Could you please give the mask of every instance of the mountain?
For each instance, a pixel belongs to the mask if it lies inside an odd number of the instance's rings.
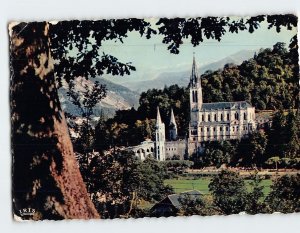
[[[96,79],[101,85],[105,85],[107,90],[107,95],[100,103],[96,105],[95,110],[95,116],[99,116],[102,109],[105,116],[109,117],[114,115],[115,111],[119,109],[123,110],[138,106],[139,94],[123,86],[109,81],[102,78],[98,78],[86,80],[87,79],[81,77],[76,79],[75,90],[80,92],[84,91],[86,83],[90,87]],[[59,94],[60,101],[62,105],[63,110],[72,114],[76,116],[80,116],[80,112],[78,108],[69,100],[66,94],[67,92],[67,85],[65,82],[62,87],[58,90]]]
[[[189,81],[190,71],[190,66],[185,71],[177,72],[176,71],[160,73],[155,79],[151,80],[140,81],[134,82],[128,82],[122,83],[122,85],[132,90],[140,93],[149,89],[154,88],[162,88],[166,85],[169,86],[175,84],[182,86],[187,86]],[[212,70],[212,71],[223,68],[227,63],[233,63],[239,65],[244,61],[254,56],[255,50],[242,50],[225,58],[215,62],[207,64],[200,68],[200,74],[202,74],[208,70]]]

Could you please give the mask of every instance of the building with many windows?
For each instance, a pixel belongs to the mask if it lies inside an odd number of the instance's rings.
[[[256,129],[255,116],[255,108],[245,101],[229,102],[222,102],[204,103],[202,92],[201,79],[198,74],[195,59],[193,58],[192,72],[191,73],[189,86],[190,92],[190,113],[189,134],[187,140],[180,140],[177,136],[177,126],[172,108],[171,110],[170,119],[168,130],[168,140],[166,140],[166,134],[165,125],[161,119],[159,108],[157,108],[157,115],[155,131],[155,141],[146,141],[137,146],[131,148],[139,158],[143,159],[147,156],[154,155],[156,159],[162,161],[173,158],[175,156],[183,160],[185,155],[190,155],[201,150],[206,141],[217,141],[239,139],[246,136]]]
[[[222,102],[204,103],[202,92],[201,79],[197,72],[196,64],[194,57],[189,87],[190,91],[190,113],[189,136],[189,142],[192,143],[198,142],[199,143],[207,141],[239,139],[247,135],[255,129],[255,108],[245,101],[229,102]]]

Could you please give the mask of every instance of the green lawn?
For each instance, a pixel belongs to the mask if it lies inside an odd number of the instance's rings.
[[[169,179],[165,180],[165,184],[173,187],[175,192],[178,193],[193,189],[198,190],[204,194],[209,194],[209,190],[208,186],[210,182],[210,178],[200,178],[195,180],[187,179]],[[261,185],[265,187],[264,188],[263,190],[265,197],[270,191],[270,186],[272,183],[271,179],[267,179],[262,181]],[[246,180],[246,185],[248,189],[250,189],[249,182],[250,184],[250,180]]]

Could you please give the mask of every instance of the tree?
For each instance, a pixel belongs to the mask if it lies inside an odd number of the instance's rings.
[[[163,164],[155,160],[149,158],[144,161],[140,161],[133,153],[125,151],[116,150],[110,154],[104,154],[96,152],[91,153],[90,158],[91,158],[87,167],[85,161],[79,158],[80,164],[80,169],[88,189],[91,198],[102,218],[129,217],[133,215],[137,217],[138,214],[144,214],[138,209],[138,204],[142,201],[148,201],[152,202],[161,200],[166,195],[173,193],[173,189],[169,186],[164,185],[164,180],[166,176],[166,169]]]
[[[164,180],[166,179],[167,175],[167,170],[164,164],[154,159],[150,158],[146,158],[146,160],[142,161],[136,170],[135,177],[132,177],[132,179],[135,179],[136,185],[137,194],[138,198],[148,201],[159,201],[167,195],[174,193],[172,187],[164,184]]]
[[[237,173],[226,170],[222,170],[221,172],[212,179],[209,185],[209,190],[212,194],[214,204],[220,209],[221,213],[226,215],[233,214],[237,214],[245,210],[246,205],[247,201],[247,194],[245,185],[244,181]]]
[[[267,195],[266,202],[267,202],[271,212],[276,212],[289,213],[296,212],[300,211],[300,174],[295,174],[297,175],[285,175],[276,179],[273,183],[271,187],[271,191],[268,196]]]
[[[218,168],[222,166],[223,164],[228,165],[234,157],[236,148],[235,147],[235,142],[233,141],[224,141],[220,142],[216,141],[212,141],[205,144],[205,149],[203,154],[198,158],[201,162],[203,167],[204,166],[215,166]]]
[[[178,175],[181,174],[189,168],[195,164],[191,161],[185,160],[181,160],[177,159],[179,160],[169,160],[162,162],[166,167],[168,171],[171,171]]]
[[[99,84],[99,82],[97,81],[91,84],[84,83],[82,87],[84,90],[77,88],[76,83],[83,80],[78,78],[76,81],[72,80],[68,83],[68,88],[67,95],[71,101],[79,110],[83,121],[78,126],[73,128],[77,129],[78,135],[74,140],[76,147],[76,151],[84,153],[91,151],[93,146],[93,139],[95,135],[93,131],[92,121],[92,117],[94,114],[94,108],[102,99],[106,97],[106,91],[105,86]]]
[[[290,158],[294,158],[299,156],[300,154],[300,138],[299,140],[300,133],[300,129],[299,122],[300,124],[299,117],[299,112],[295,113],[292,111],[290,111],[287,116],[286,127],[287,146],[286,153],[286,157]]]
[[[264,156],[268,141],[266,136],[264,132],[262,131],[257,131],[259,132],[254,132],[254,133],[250,135],[250,143],[249,145],[252,157],[253,164],[260,165],[261,168],[262,166],[262,165],[265,160]]]
[[[147,24],[142,20],[119,20],[114,21],[104,21],[89,24],[85,21],[66,21],[55,24],[45,22],[10,24],[10,34],[11,68],[12,72],[11,93],[13,156],[13,203],[15,215],[22,208],[32,208],[36,210],[35,219],[82,218],[99,218],[98,214],[88,195],[76,162],[65,119],[58,97],[57,89],[61,84],[63,79],[68,82],[78,76],[90,77],[96,74],[102,74],[104,69],[107,73],[124,75],[134,68],[128,64],[119,63],[116,58],[104,54],[98,58],[98,49],[103,39],[121,39],[126,35],[127,31],[138,30],[143,34]],[[67,50],[75,45],[80,51],[76,59],[66,56]],[[89,47],[91,43],[86,39],[91,36],[95,38],[97,45]],[[114,23],[121,23],[122,27],[115,27]],[[107,30],[114,32],[108,35]],[[56,73],[56,80],[54,74],[54,65]],[[57,62],[53,63],[53,57]]]
[[[269,158],[266,162],[266,164],[271,165],[275,165],[275,169],[278,170],[278,164],[280,161],[280,157],[278,156],[273,157]]]
[[[57,93],[57,87],[61,86],[63,79],[67,82],[79,76],[89,78],[106,73],[117,75],[130,74],[130,71],[136,69],[129,63],[119,62],[117,58],[100,51],[103,40],[122,40],[129,31],[137,31],[148,38],[155,32],[146,21],[138,19],[119,19],[117,20],[85,21],[62,21],[55,23],[42,22],[10,24],[10,41],[12,80],[11,85],[12,135],[14,160],[13,165],[14,205],[15,213],[18,209],[31,207],[36,209],[39,214],[38,218],[88,218],[99,217],[89,199],[74,158],[73,147],[69,138],[67,125],[60,104]],[[174,53],[178,53],[182,38],[191,37],[191,42],[195,46],[202,42],[204,37],[220,40],[226,31],[225,26],[232,33],[241,30],[248,30],[252,33],[266,17],[270,27],[275,27],[279,32],[282,26],[290,29],[297,24],[297,18],[292,15],[267,16],[249,17],[245,23],[242,19],[234,22],[228,18],[220,18],[214,17],[190,19],[160,19],[157,23],[159,33],[164,35],[163,42],[171,45],[167,48]],[[51,193],[44,193],[45,189],[54,191]],[[26,177],[25,181],[20,178]],[[75,55],[68,52],[73,51]],[[42,172],[37,172],[41,168]]]
[[[13,163],[13,203],[14,213],[18,215],[20,209],[27,208],[33,208],[36,212],[32,219],[91,218],[98,218],[99,216],[89,197],[78,168],[64,115],[59,102],[53,70],[53,65],[50,54],[49,23],[21,23],[11,28],[11,62],[12,76],[11,91],[12,129]]]
[[[131,202],[136,202],[136,182],[135,175],[139,165],[139,162],[133,154],[117,150],[110,154],[91,153],[89,157],[91,158],[86,167],[85,161],[80,160],[80,169],[86,184],[92,200],[101,216],[101,218],[114,218],[124,216],[131,212]]]
[[[266,205],[263,201],[264,194],[263,191],[264,186],[261,185],[261,183],[263,179],[256,174],[251,177],[250,176],[251,182],[249,183],[250,189],[246,196],[246,202],[245,211],[250,214],[255,214],[262,213],[266,211]]]
[[[267,159],[265,155],[265,153],[267,146],[268,141],[267,136],[263,131],[258,131],[249,135],[249,137],[243,139],[239,142],[237,150],[237,154],[234,160],[238,160],[239,165],[247,166],[248,167],[252,166],[257,166],[262,167],[262,166]]]
[[[210,215],[219,214],[218,210],[217,210],[212,206],[209,205],[208,200],[205,199],[202,195],[197,197],[191,197],[191,195],[185,194],[180,194],[179,201],[180,205],[180,209],[178,215],[188,216],[195,215],[207,216]]]
[[[287,113],[282,110],[275,112],[272,122],[272,127],[268,134],[270,138],[269,142],[273,142],[268,147],[268,154],[272,155],[276,153],[280,158],[284,158],[283,157],[292,159],[298,157],[300,149],[299,144],[299,137],[300,133],[299,122],[299,112],[297,111],[291,110]]]

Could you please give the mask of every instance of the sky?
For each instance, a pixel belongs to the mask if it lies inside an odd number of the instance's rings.
[[[253,33],[245,31],[237,33],[226,33],[219,42],[215,40],[206,40],[197,47],[193,47],[189,41],[185,40],[183,44],[180,48],[180,52],[178,55],[172,54],[167,50],[167,45],[163,44],[161,35],[154,35],[149,41],[135,32],[130,32],[127,38],[124,39],[124,43],[111,41],[107,41],[103,43],[102,49],[105,53],[110,54],[116,57],[122,62],[131,62],[136,67],[136,71],[133,71],[130,76],[119,77],[103,76],[114,82],[119,83],[153,79],[163,72],[173,72],[186,70],[191,67],[194,52],[197,64],[200,69],[204,65],[217,61],[243,50],[250,50],[257,51],[261,48],[271,47],[277,42],[284,42],[288,45],[290,40],[297,32],[296,28],[290,31],[284,28],[280,33],[276,32],[275,28],[267,29],[267,23],[263,22],[258,30]],[[155,22],[155,19],[148,19],[152,22]]]

